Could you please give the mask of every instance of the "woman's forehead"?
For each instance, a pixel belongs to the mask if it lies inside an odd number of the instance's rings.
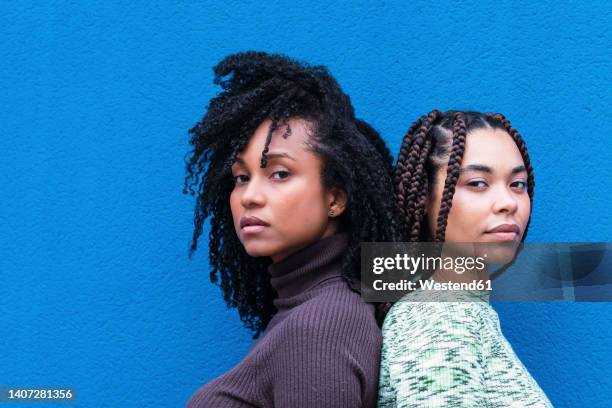
[[[308,146],[308,142],[310,138],[310,129],[309,125],[305,120],[297,118],[290,118],[286,124],[280,124],[274,131],[268,149],[267,156],[270,158],[284,158],[296,160],[305,159],[308,155],[313,155]],[[259,161],[263,152],[272,122],[271,120],[267,119],[260,124],[255,131],[245,147],[237,156],[240,162],[253,161]]]
[[[462,162],[462,167],[473,165],[483,165],[493,169],[512,169],[524,164],[522,156],[515,142],[512,138],[504,129],[481,128],[468,133]]]

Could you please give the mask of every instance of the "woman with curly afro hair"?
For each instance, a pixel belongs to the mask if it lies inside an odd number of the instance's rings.
[[[454,270],[439,266],[433,271],[422,271],[423,280],[429,283],[461,284],[482,283],[482,289],[436,293],[423,284],[407,294],[390,308],[383,325],[383,342],[378,407],[551,407],[550,401],[520,361],[501,331],[498,316],[489,303],[486,279],[490,278],[486,264],[502,264],[502,271],[511,264],[526,235],[530,220],[534,190],[534,174],[524,140],[502,114],[435,110],[415,121],[404,138],[395,170],[394,181],[403,224],[403,239],[409,242],[434,241],[441,250],[442,260],[448,254],[464,256],[483,255],[483,269]]]
[[[198,390],[189,401],[188,407],[372,407],[376,405],[381,339],[380,331],[374,316],[374,306],[363,302],[358,291],[360,257],[359,244],[365,241],[395,241],[401,238],[392,184],[392,157],[378,133],[364,121],[357,119],[349,98],[325,68],[298,62],[284,56],[255,52],[244,52],[226,57],[214,68],[215,82],[222,90],[211,102],[203,118],[190,131],[193,150],[187,160],[186,190],[197,197],[191,252],[195,251],[206,220],[210,220],[209,253],[212,282],[219,284],[226,304],[237,309],[244,324],[259,337],[240,364]]]

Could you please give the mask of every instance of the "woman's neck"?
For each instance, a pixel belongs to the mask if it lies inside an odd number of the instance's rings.
[[[280,298],[294,297],[301,294],[310,288],[331,277],[342,275],[342,259],[348,245],[348,233],[338,233],[322,239],[305,248],[298,250],[282,260],[269,266],[270,282]]]

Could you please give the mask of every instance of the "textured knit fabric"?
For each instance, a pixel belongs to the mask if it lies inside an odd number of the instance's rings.
[[[501,331],[498,316],[487,300],[483,301],[482,293],[466,291],[454,294],[456,301],[432,301],[431,291],[417,290],[406,295],[403,300],[393,305],[384,321],[378,408],[398,407],[489,407],[493,408],[510,407],[552,407],[549,400],[518,358]]]
[[[286,407],[290,408],[311,407],[376,407],[381,341],[381,334],[375,320],[373,306],[362,301],[360,295],[352,291],[341,275],[341,259],[347,247],[348,237],[344,234],[336,234],[294,254],[269,268],[271,283],[279,295],[274,303],[278,311],[268,325],[261,338],[252,345],[243,361],[231,370],[199,389],[188,403],[188,408],[263,407]]]

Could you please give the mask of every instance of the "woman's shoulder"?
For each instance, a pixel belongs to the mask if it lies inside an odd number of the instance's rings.
[[[329,290],[322,291],[302,305],[301,309],[297,314],[305,321],[312,319],[323,322],[333,322],[342,321],[345,325],[362,324],[365,322],[376,324],[374,314],[375,310],[374,305],[363,301],[359,293],[353,292],[344,281],[339,284],[328,288]],[[318,316],[325,316],[327,319],[319,319]]]
[[[296,336],[312,340],[314,334],[319,340],[323,334],[329,334],[331,338],[352,338],[363,341],[381,343],[381,332],[375,318],[375,308],[373,304],[364,302],[359,294],[350,290],[345,282],[338,285],[330,285],[324,290],[319,291],[309,299],[293,309],[285,319],[284,324],[284,331]]]
[[[419,289],[408,293],[392,305],[387,315],[394,315],[418,312],[422,310],[435,311],[443,313],[448,313],[458,311],[483,311],[490,308],[490,304],[487,297],[479,296],[467,291],[446,291],[438,292],[430,290],[423,290]]]
[[[385,338],[400,337],[406,337],[407,333],[414,337],[420,335],[429,337],[438,332],[455,332],[481,330],[485,320],[489,319],[491,306],[488,302],[478,301],[468,297],[464,298],[456,297],[454,301],[442,300],[436,300],[422,291],[417,290],[408,294],[392,306],[385,318],[382,331]]]

